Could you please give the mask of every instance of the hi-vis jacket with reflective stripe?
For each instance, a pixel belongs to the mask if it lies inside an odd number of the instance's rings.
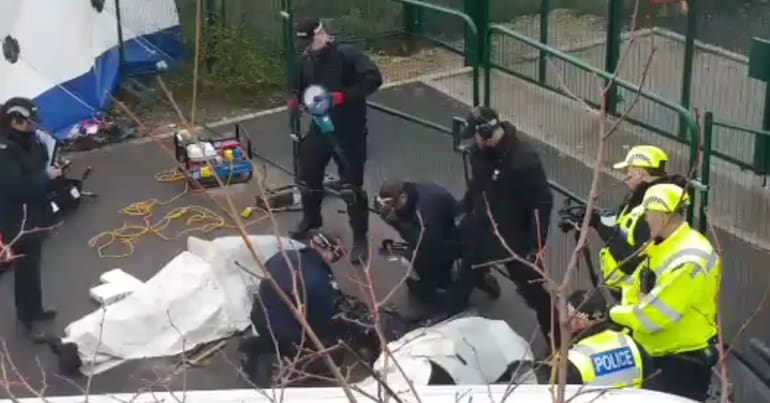
[[[595,386],[632,387],[641,388],[643,379],[643,363],[641,354],[634,340],[629,336],[623,333],[610,330],[605,331],[583,339],[570,349],[568,353],[568,358],[581,374],[584,384]]]
[[[633,282],[633,277],[626,274],[618,268],[618,261],[612,254],[609,246],[606,246],[600,250],[600,263],[605,286],[617,289],[621,289],[625,286],[630,286]],[[644,212],[643,206],[639,205],[632,208],[626,205],[618,215],[616,225],[624,237],[626,242],[631,246],[636,246],[636,240],[634,237],[634,232],[638,223]]]
[[[659,244],[651,243],[645,250],[646,258],[634,274],[634,283],[625,291],[621,305],[613,307],[610,311],[610,317],[616,323],[632,329],[634,338],[651,356],[656,357],[708,348],[708,341],[717,334],[716,320],[718,295],[721,277],[721,264],[718,254],[705,237],[684,222],[669,237]],[[640,274],[645,265],[656,273],[656,284],[647,296],[641,293],[641,279]]]

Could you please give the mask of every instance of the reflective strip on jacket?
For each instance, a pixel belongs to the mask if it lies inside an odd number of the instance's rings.
[[[612,255],[609,247],[606,246],[600,250],[600,264],[605,286],[612,288],[621,290],[630,285],[634,282],[632,276],[626,274],[618,268],[618,263],[615,257]],[[627,243],[632,246],[636,246],[636,241],[634,238],[634,232],[639,221],[643,217],[644,209],[640,204],[635,207],[630,209],[625,206],[618,216],[616,225],[624,236]]]
[[[626,334],[610,330],[606,330],[584,339],[579,342],[569,350],[568,357],[571,363],[578,369],[585,385],[615,387],[630,387],[641,388],[643,380],[643,363],[641,354],[634,340]]]
[[[709,340],[717,334],[716,320],[721,274],[721,261],[716,251],[705,236],[684,223],[668,237],[659,244],[649,244],[644,251],[646,258],[633,274],[634,282],[624,294],[622,304],[614,307],[610,311],[611,319],[616,323],[631,329],[635,340],[653,357],[707,349]],[[655,287],[645,296],[641,291],[641,273],[645,266],[656,273]]]

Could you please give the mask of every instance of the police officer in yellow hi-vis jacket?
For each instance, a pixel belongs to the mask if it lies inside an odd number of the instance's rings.
[[[607,304],[603,294],[597,289],[588,291],[582,290],[573,292],[568,299],[567,310],[570,318],[569,326],[573,336],[573,343],[568,353],[567,376],[567,384],[579,384],[617,388],[625,387],[642,388],[650,388],[650,382],[654,380],[654,365],[649,354],[628,335],[611,327],[607,317]],[[543,383],[556,381],[555,363],[552,367],[548,365],[540,366],[537,370],[537,377]]]
[[[638,145],[629,150],[624,160],[613,165],[613,169],[625,171],[626,175],[624,181],[630,191],[618,208],[614,220],[603,220],[594,212],[590,223],[605,244],[600,251],[600,264],[604,285],[616,299],[620,300],[623,286],[632,284],[632,274],[640,262],[635,254],[636,250],[650,239],[649,227],[643,218],[644,209],[640,206],[647,188],[662,183],[674,183],[684,187],[687,179],[680,175],[669,175],[666,171],[668,156],[662,149],[649,145]]]
[[[623,303],[610,309],[610,318],[614,323],[631,329],[634,339],[653,357],[656,367],[662,372],[659,376],[661,383],[659,390],[699,401],[706,400],[711,377],[711,369],[716,362],[717,354],[715,347],[718,329],[716,323],[721,273],[721,263],[717,252],[705,236],[690,227],[683,216],[690,200],[683,188],[673,184],[659,184],[649,188],[645,194],[642,203],[653,240],[643,251],[644,259],[634,274],[634,282],[624,293]]]

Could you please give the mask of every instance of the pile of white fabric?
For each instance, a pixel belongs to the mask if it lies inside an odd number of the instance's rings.
[[[128,296],[110,305],[96,310],[66,327],[62,343],[74,343],[77,347],[80,359],[83,363],[80,369],[85,375],[101,373],[128,360],[178,355],[199,345],[228,337],[249,327],[252,298],[259,286],[261,270],[240,236],[229,236],[208,241],[193,237],[188,238],[187,250],[176,256],[153,277]],[[302,248],[302,244],[287,238],[270,235],[249,237],[262,263],[283,249],[288,250]]]

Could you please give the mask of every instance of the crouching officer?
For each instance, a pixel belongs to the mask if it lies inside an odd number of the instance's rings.
[[[51,181],[62,175],[61,170],[48,164],[48,152],[46,146],[39,141],[36,132],[37,108],[33,101],[25,98],[11,98],[0,109],[0,174],[0,234],[7,252],[12,250],[13,258],[11,263],[14,274],[14,289],[16,313],[17,319],[32,340],[39,343],[45,341],[47,335],[42,322],[52,320],[57,312],[43,309],[41,282],[41,260],[43,237],[42,231],[34,231],[48,225],[46,219],[51,215],[47,195],[51,187]]]
[[[347,205],[353,236],[353,245],[351,249],[351,259],[354,264],[362,264],[368,260],[368,197],[363,189],[364,168],[367,157],[367,111],[366,98],[375,92],[383,83],[379,69],[365,54],[353,48],[336,43],[326,32],[321,22],[315,18],[302,21],[296,26],[296,33],[303,51],[299,64],[299,76],[296,80],[294,97],[289,100],[289,111],[297,111],[301,97],[310,85],[319,85],[330,93],[333,106],[329,112],[334,128],[334,134],[324,134],[314,121],[306,136],[302,139],[298,149],[298,179],[302,194],[303,218],[289,235],[297,239],[305,238],[309,230],[322,227],[321,207],[324,194],[323,181],[326,166],[332,158],[337,166]]]
[[[624,285],[629,285],[633,282],[632,275],[641,260],[636,250],[650,240],[650,230],[644,218],[644,210],[641,204],[644,194],[651,186],[662,183],[672,183],[685,187],[688,179],[678,174],[667,174],[666,169],[668,156],[661,148],[648,145],[640,145],[630,148],[624,160],[613,165],[613,169],[625,171],[624,183],[629,188],[629,192],[618,208],[615,218],[607,221],[594,210],[590,223],[606,246],[600,250],[600,260],[603,282],[616,300],[622,299],[621,290]],[[582,223],[582,215],[577,221]]]
[[[280,288],[295,305],[298,299],[302,305],[307,322],[324,344],[334,344],[336,336],[332,319],[337,312],[337,304],[340,293],[330,266],[344,256],[346,252],[340,240],[329,235],[317,232],[311,235],[309,246],[302,249],[276,253],[265,262],[265,267]],[[272,350],[274,346],[273,337],[278,346],[280,356],[294,357],[302,346],[309,347],[305,331],[269,281],[264,279],[260,284],[251,312],[251,321],[266,349]]]
[[[567,377],[566,384],[583,384],[593,386],[647,388],[654,382],[655,374],[653,361],[649,354],[628,335],[612,327],[607,316],[607,303],[602,293],[595,289],[590,291],[580,290],[573,293],[568,299],[569,330],[573,336],[573,344],[568,352]],[[556,372],[557,364],[541,366],[536,372],[541,383],[556,383]]]
[[[457,312],[466,306],[474,284],[471,279],[479,269],[473,269],[474,265],[485,264],[497,260],[509,259],[505,265],[509,275],[529,307],[535,310],[541,330],[548,340],[552,326],[552,307],[550,294],[544,287],[542,275],[533,268],[512,259],[500,238],[518,255],[536,263],[540,245],[544,246],[548,231],[553,202],[553,196],[548,183],[543,165],[536,151],[523,139],[518,136],[516,127],[510,123],[501,121],[496,111],[486,107],[479,107],[474,109],[468,118],[464,137],[476,139],[470,151],[470,160],[472,177],[463,200],[465,213],[463,261],[448,300],[450,312]]]
[[[387,239],[383,241],[382,252],[398,254],[411,264],[419,279],[407,278],[406,284],[411,293],[416,297],[426,303],[437,303],[437,291],[448,289],[452,281],[452,268],[460,256],[460,235],[455,221],[458,214],[457,201],[448,190],[437,184],[430,182],[413,182],[394,179],[383,183],[375,200],[375,209],[383,220],[397,231],[406,244],[405,250],[396,252],[393,240]]]
[[[721,261],[716,251],[706,237],[689,226],[684,215],[690,199],[683,188],[673,184],[656,184],[646,191],[642,203],[653,241],[644,249],[644,259],[634,274],[634,281],[624,294],[623,303],[610,309],[610,319],[617,324],[631,329],[635,340],[649,352],[661,372],[659,390],[703,402],[706,398],[711,378],[711,369],[717,359],[716,343],[718,331],[716,321],[721,272]]]

